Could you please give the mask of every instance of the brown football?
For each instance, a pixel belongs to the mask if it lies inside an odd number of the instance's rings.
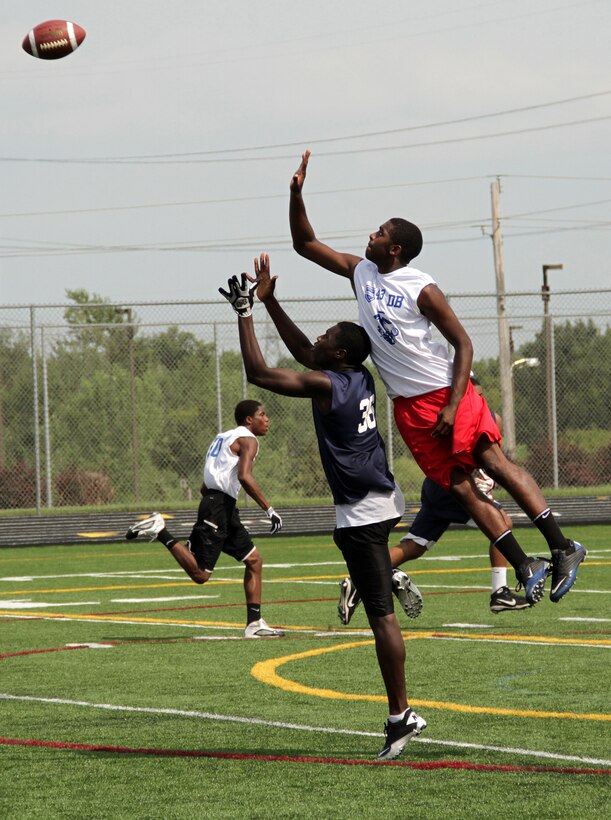
[[[33,27],[23,40],[22,47],[29,54],[35,57],[48,60],[61,58],[70,54],[78,48],[85,38],[86,34],[85,30],[74,22],[61,20],[48,20]]]

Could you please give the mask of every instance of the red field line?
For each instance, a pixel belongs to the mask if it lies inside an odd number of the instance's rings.
[[[245,604],[242,601],[237,603],[221,603],[202,605],[193,605],[174,607],[153,608],[149,609],[117,610],[107,612],[95,613],[103,616],[107,616],[129,614],[178,611],[239,607],[244,608]],[[337,601],[337,596],[332,598],[296,599],[291,599],[272,601],[266,600],[262,603],[266,606],[282,604],[295,604],[317,602],[333,602]]]
[[[202,605],[192,605],[176,607],[144,608],[128,610],[118,610],[96,613],[102,616],[110,616],[128,614],[145,614],[149,613],[212,609],[221,608],[244,607],[244,603],[240,602],[236,603],[222,603]],[[319,602],[333,602],[337,601],[337,597],[331,598],[295,599],[288,599],[269,601],[264,601],[265,606],[276,605],[297,604]],[[456,595],[480,593],[483,590],[459,590],[457,591],[441,591],[427,592],[427,595]]]
[[[34,654],[54,652],[89,648],[82,644],[81,646],[60,647],[25,650],[17,652],[0,654],[0,660],[8,658]]]
[[[426,762],[408,761],[385,761],[343,758],[276,755],[218,752],[195,750],[182,750],[112,746],[93,744],[21,739],[0,737],[0,745],[8,745],[103,753],[147,755],[156,756],[208,758],[244,761],[267,762],[308,763],[312,764],[399,767],[421,770],[449,769],[514,773],[521,772],[535,772],[580,775],[611,775],[611,769],[597,769],[544,766],[525,766],[478,764],[465,761],[443,760]]]

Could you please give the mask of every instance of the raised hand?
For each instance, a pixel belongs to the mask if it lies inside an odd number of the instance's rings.
[[[241,282],[236,274],[228,280],[228,292],[221,288],[218,289],[222,296],[229,302],[236,313],[242,318],[252,315],[252,310],[254,298],[254,291],[258,285],[257,281],[252,284],[253,280],[245,273],[241,273]]]
[[[305,180],[308,162],[311,152],[307,149],[302,156],[301,164],[291,179],[290,188],[291,193],[300,193]]]
[[[275,283],[278,277],[270,277],[270,271],[269,256],[266,254],[261,254],[259,259],[254,258],[254,266],[256,281],[258,281],[257,294],[258,299],[264,302],[274,295],[275,287]]]

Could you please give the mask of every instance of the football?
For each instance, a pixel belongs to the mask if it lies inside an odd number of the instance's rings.
[[[85,30],[77,24],[62,20],[50,20],[41,23],[32,28],[23,40],[22,47],[28,54],[38,58],[48,60],[61,58],[70,54],[78,48],[85,38],[86,34]]]

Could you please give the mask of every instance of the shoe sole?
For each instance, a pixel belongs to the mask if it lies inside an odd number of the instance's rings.
[[[393,591],[406,614],[409,618],[414,619],[418,617],[422,612],[423,604],[421,597],[417,596],[409,587],[401,586],[397,588],[393,587]]]
[[[348,625],[360,600],[360,598],[356,589],[354,589],[351,599],[353,604],[351,608],[348,604],[344,607],[342,603],[338,604],[338,615],[340,622],[344,625]],[[345,582],[340,582],[340,595],[344,600]]]
[[[490,606],[490,611],[495,614],[506,611],[519,611],[531,608],[530,604],[526,603],[525,605],[521,604],[513,607],[509,606],[498,606],[496,607]]]

